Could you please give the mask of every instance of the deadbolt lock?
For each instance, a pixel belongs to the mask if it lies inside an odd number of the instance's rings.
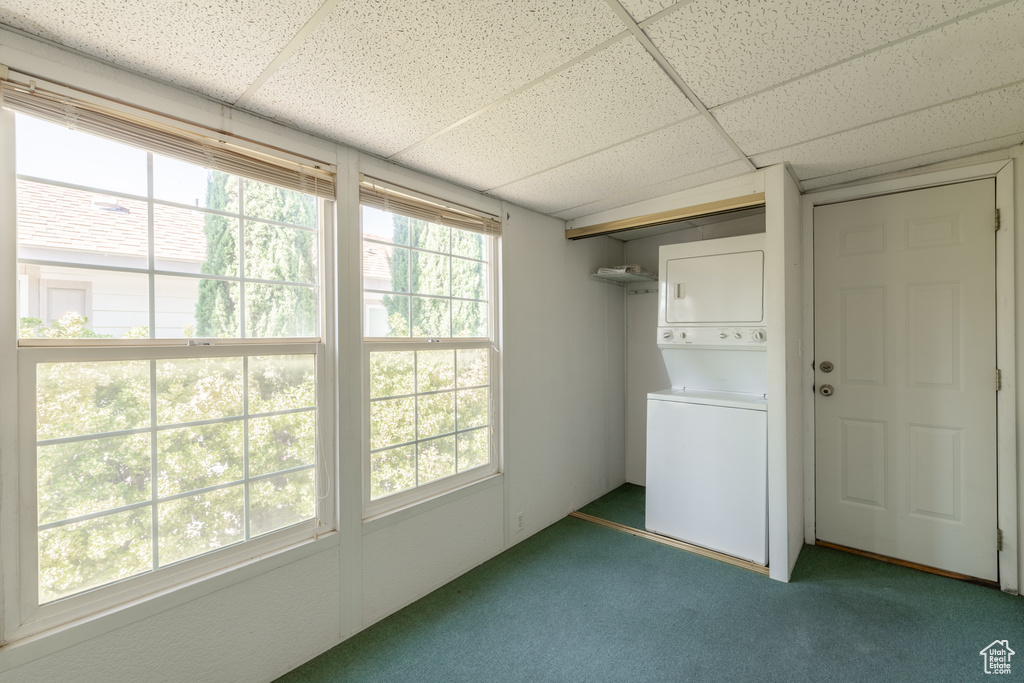
[[[833,363],[828,361],[822,361],[819,367],[821,371],[825,373],[830,373],[834,368]]]
[[[830,396],[834,393],[834,389],[832,385],[827,384],[823,384],[819,390],[822,396],[826,397]]]

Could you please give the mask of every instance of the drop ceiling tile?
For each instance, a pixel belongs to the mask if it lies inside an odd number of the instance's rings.
[[[787,161],[791,163],[797,176],[802,180],[840,173],[848,170],[881,164],[1024,132],[1024,119],[1020,114],[1024,107],[1024,85],[1019,84],[972,97],[764,154],[755,156],[753,161],[759,167]]]
[[[621,23],[603,0],[526,0],[513,3],[494,0],[454,3],[431,0],[376,0],[372,2],[341,3],[252,98],[247,106],[261,114],[284,118],[303,128],[381,155],[390,155],[466,116],[624,31]]]
[[[554,214],[556,217],[568,220],[616,208],[641,201],[658,197],[751,172],[749,167],[744,161],[734,161],[712,168],[608,197]]]
[[[615,195],[631,187],[640,188],[720,165],[736,158],[735,152],[718,136],[712,126],[701,116],[684,122],[494,190],[493,194],[544,213],[553,213]]]
[[[628,12],[635,22],[639,23],[659,12],[675,4],[677,0],[619,0],[624,9]]]
[[[748,0],[698,0],[645,27],[646,33],[706,106],[711,107],[771,86],[910,35],[989,4],[989,0],[905,1],[851,2],[847,0],[781,0],[774,2],[752,2]]]
[[[874,177],[951,160],[964,158],[989,151],[1003,149],[1024,143],[1024,132],[1017,134],[935,152],[886,163],[852,170],[841,173],[810,179],[802,182],[805,190],[809,190],[847,183],[857,180]]]
[[[392,157],[395,161],[477,189],[497,187],[693,116],[698,112],[635,39],[628,37],[462,125],[405,153]]]
[[[321,0],[249,0],[202,2],[181,2],[177,0],[148,0],[141,2],[86,0],[70,3],[29,0],[6,0],[0,8],[0,22],[113,63],[227,102],[235,102],[319,8]]]
[[[1024,3],[1005,5],[757,95],[715,110],[714,115],[746,154],[758,154],[987,90],[1024,79]]]

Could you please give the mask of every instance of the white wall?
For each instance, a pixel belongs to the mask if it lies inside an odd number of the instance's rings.
[[[386,163],[177,90],[0,30],[0,63],[9,66],[320,159],[336,160],[339,176],[336,249],[324,258],[338,260],[337,283],[324,283],[329,304],[337,307],[337,355],[327,354],[338,379],[337,409],[331,417],[338,427],[338,531],[312,543],[59,632],[16,643],[0,650],[0,683],[66,680],[78,683],[177,680],[229,682],[269,681],[557,520],[624,481],[624,311],[622,290],[586,278],[598,266],[622,263],[622,244],[605,238],[570,243],[565,240],[563,223]],[[356,187],[358,172],[372,168],[399,174],[422,190],[506,214],[503,254],[503,474],[365,524],[361,518],[360,284]],[[8,579],[0,603],[18,600]],[[522,511],[525,529],[517,531],[511,521]]]
[[[658,297],[656,293],[630,294],[626,299],[626,480],[633,484],[646,485],[646,418],[648,393],[669,388],[670,382],[661,353],[657,346]],[[659,247],[663,245],[764,232],[764,216],[751,216],[700,227],[683,227],[675,231],[625,242],[624,263],[642,265],[653,272],[657,272]],[[657,289],[657,283],[651,282],[626,286],[630,290]]]

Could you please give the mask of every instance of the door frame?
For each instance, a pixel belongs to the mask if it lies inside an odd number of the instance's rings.
[[[1001,372],[1002,384],[997,396],[997,527],[1002,531],[1003,549],[998,554],[999,584],[1004,592],[1017,594],[1019,589],[1017,458],[1015,280],[1014,159],[1009,158],[955,168],[871,182],[802,195],[802,212],[803,284],[802,299],[804,324],[802,334],[804,384],[812,393],[803,410],[805,543],[815,544],[815,403],[813,390],[815,375],[812,365],[814,356],[814,207],[823,205],[993,177],[996,182],[996,206],[1000,215],[1000,228],[996,235],[996,363]]]

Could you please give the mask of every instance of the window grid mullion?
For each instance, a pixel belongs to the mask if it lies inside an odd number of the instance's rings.
[[[238,241],[237,246],[238,252],[239,274],[239,338],[247,338],[246,329],[246,270],[244,241],[245,237],[244,204],[244,181],[240,176],[237,180],[238,206]]]
[[[413,397],[414,403],[414,443],[413,447],[414,455],[415,469],[414,486],[419,486],[419,471],[420,467],[419,448],[419,428],[418,391],[419,357],[419,351],[414,351],[414,393]]]
[[[243,413],[244,417],[243,424],[243,496],[244,500],[243,513],[244,538],[246,542],[251,539],[250,530],[250,465],[249,460],[250,438],[249,399],[249,356],[243,356]]]
[[[153,153],[147,152],[147,248],[148,272],[147,276],[148,284],[148,318],[149,332],[148,337],[152,339],[156,338],[156,306],[155,283],[155,211],[153,202],[154,186]]]
[[[151,501],[152,567],[155,572],[159,567],[159,533],[158,498],[159,472],[157,430],[158,419],[157,402],[157,390],[156,359],[151,359],[150,364],[150,417],[151,423],[150,427],[151,449]]]

